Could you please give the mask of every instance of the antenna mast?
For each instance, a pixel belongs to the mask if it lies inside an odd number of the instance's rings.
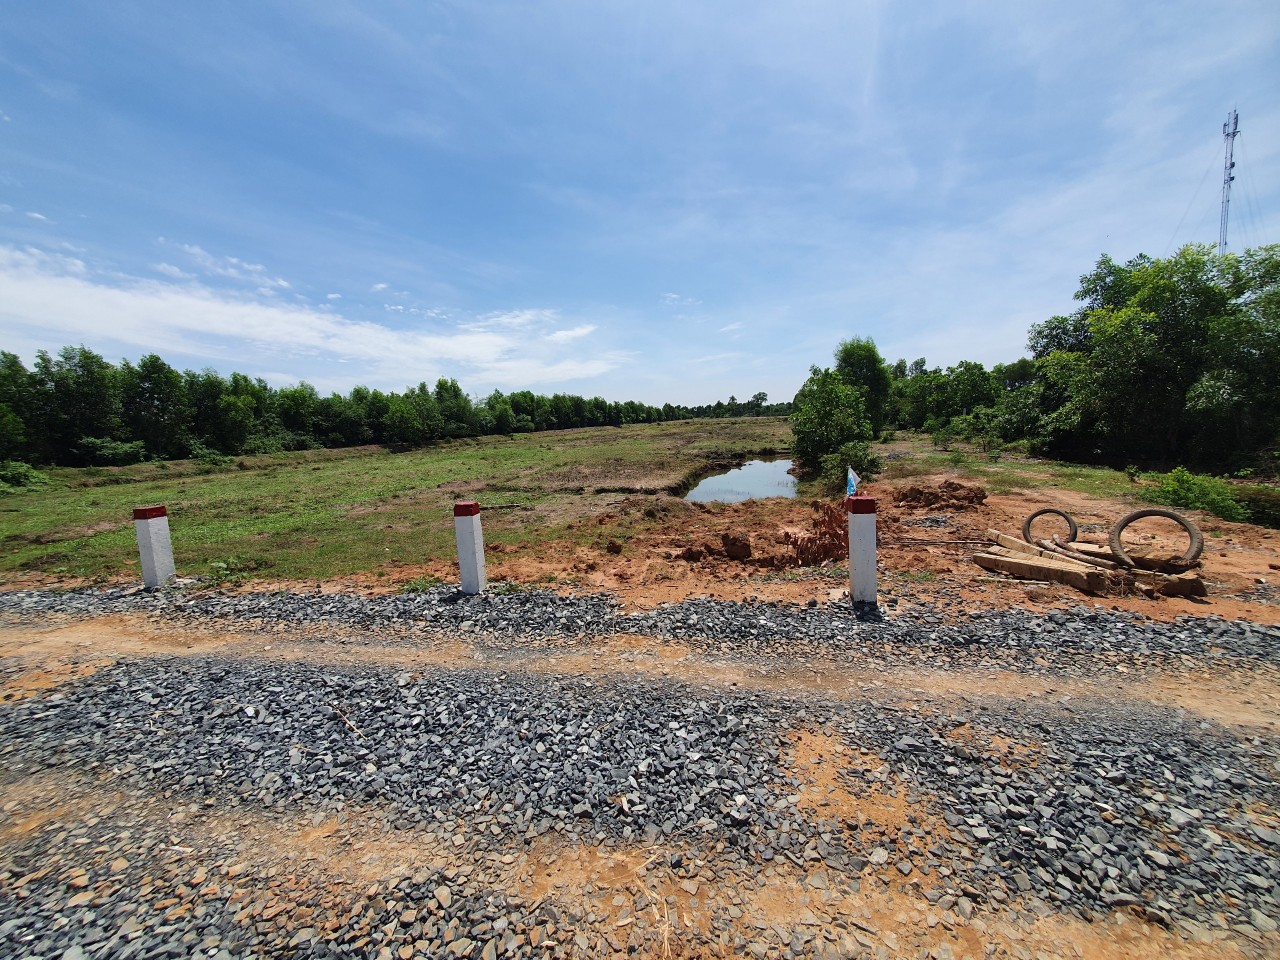
[[[1227,246],[1227,237],[1229,202],[1231,184],[1234,179],[1233,170],[1235,164],[1233,160],[1233,152],[1234,140],[1238,133],[1238,116],[1237,111],[1233,109],[1223,126],[1223,132],[1225,143],[1224,173],[1220,220],[1220,234],[1218,246],[1219,255],[1225,254]]]

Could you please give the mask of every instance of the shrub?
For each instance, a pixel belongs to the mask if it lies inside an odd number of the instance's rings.
[[[1178,467],[1166,475],[1152,475],[1156,482],[1155,490],[1148,491],[1146,498],[1154,503],[1203,510],[1228,521],[1244,521],[1249,519],[1249,511],[1236,499],[1234,487],[1226,481],[1215,477],[1194,474],[1182,467]]]
[[[46,485],[50,479],[43,473],[26,463],[19,461],[2,461],[0,465],[0,495],[14,492],[19,489]]]
[[[79,441],[78,448],[86,463],[91,466],[125,466],[142,462],[146,456],[145,445],[143,441],[122,442],[104,438],[84,437]]]
[[[871,439],[872,433],[862,394],[850,387],[834,372],[813,367],[809,378],[796,395],[791,416],[794,458],[805,472],[823,474],[825,457],[837,454],[850,444],[864,444]]]
[[[843,496],[847,488],[847,471],[850,466],[859,476],[862,483],[870,482],[883,468],[883,463],[879,457],[872,453],[867,441],[855,441],[843,445],[835,452],[822,457],[819,481],[824,492],[833,497]]]
[[[205,466],[224,466],[230,464],[233,458],[205,445],[198,441],[192,441],[190,455],[190,460]]]
[[[1252,521],[1257,524],[1273,528],[1280,528],[1280,488],[1257,485],[1242,485],[1234,488],[1235,496],[1249,513]]]
[[[957,438],[955,429],[949,424],[936,428],[930,434],[930,439],[933,446],[942,451],[949,451]]]

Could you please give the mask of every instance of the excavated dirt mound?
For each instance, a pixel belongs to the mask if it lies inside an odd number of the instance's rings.
[[[987,498],[987,491],[978,486],[963,484],[953,480],[947,479],[932,487],[910,485],[896,491],[894,496],[897,506],[917,509],[930,508],[938,508],[946,510],[963,510],[972,509],[984,503]]]

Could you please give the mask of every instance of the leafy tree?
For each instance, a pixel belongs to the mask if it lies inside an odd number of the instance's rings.
[[[500,391],[496,390],[485,400],[485,407],[492,419],[493,432],[500,434],[508,435],[514,432],[516,424],[516,416],[510,401]]]
[[[408,397],[392,394],[389,399],[386,412],[383,418],[383,432],[387,443],[416,446],[426,441],[426,432],[416,405]]]
[[[136,367],[124,360],[119,369],[120,388],[124,426],[129,437],[142,443],[147,455],[157,459],[169,459],[185,456],[189,448],[192,410],[183,376],[154,353],[142,358]]]
[[[849,444],[865,443],[871,439],[871,426],[862,392],[851,387],[843,377],[832,370],[812,367],[810,376],[795,397],[791,417],[794,456],[804,471],[814,474],[821,469],[823,457],[839,450]]]
[[[434,393],[427,386],[425,382],[420,382],[417,387],[406,391],[405,397],[413,404],[422,427],[422,434],[420,442],[434,442],[447,436],[463,434],[450,434],[444,413],[437,399],[440,394],[440,387],[438,383]],[[465,402],[464,415],[471,417],[471,403],[463,394],[462,398]],[[457,384],[450,380],[455,389]]]
[[[27,422],[34,412],[32,376],[18,356],[9,352],[0,352],[0,460],[19,459],[30,454]]]
[[[1280,430],[1280,393],[1274,373],[1280,364],[1280,245],[1220,256],[1206,245],[1187,245],[1165,260],[1140,256],[1120,266],[1105,255],[1084,279],[1076,296],[1084,305],[1069,318],[1058,317],[1033,330],[1031,346],[1044,380],[1042,421],[1050,451],[1058,455],[1127,462],[1167,463],[1178,459],[1222,469],[1241,463],[1276,441]]]
[[[33,374],[33,390],[35,430],[32,434],[37,443],[38,455],[43,461],[69,465],[84,465],[87,461],[82,439],[118,440],[122,431],[121,418],[120,384],[116,369],[101,356],[86,347],[63,347],[55,360],[45,351],[39,351]]]
[[[869,338],[852,338],[840,343],[835,352],[835,371],[849,386],[863,391],[866,409],[873,436],[878,437],[887,421],[892,381],[891,375],[873,340]]]
[[[455,380],[440,378],[435,385],[434,398],[443,422],[444,435],[449,438],[473,436],[478,432],[472,403]]]

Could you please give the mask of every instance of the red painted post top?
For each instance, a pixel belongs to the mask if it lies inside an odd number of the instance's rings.
[[[478,502],[470,501],[461,501],[454,504],[454,517],[473,516],[477,516],[480,512],[480,506]]]
[[[845,508],[847,513],[861,515],[876,513],[876,502],[874,498],[863,496],[850,496],[845,498],[844,502]]]
[[[148,520],[167,516],[167,510],[165,506],[161,505],[157,505],[133,509],[133,516],[134,520]]]

